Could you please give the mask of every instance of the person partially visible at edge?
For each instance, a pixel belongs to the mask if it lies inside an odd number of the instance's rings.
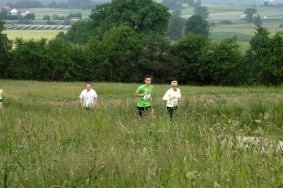
[[[152,77],[149,75],[148,75],[144,77],[144,82],[146,83],[138,87],[134,96],[137,97],[138,97],[138,101],[137,106],[138,112],[141,117],[148,113],[151,108],[152,95],[153,85],[151,85]]]
[[[177,110],[179,102],[181,101],[181,92],[179,88],[176,86],[178,86],[178,82],[176,81],[172,81],[171,84],[171,88],[168,90],[167,91],[163,97],[164,98],[162,99],[167,101],[167,112],[169,115],[172,120],[173,114],[176,110]]]
[[[97,95],[96,91],[92,89],[92,84],[89,82],[87,82],[86,85],[86,89],[84,89],[81,93],[79,97],[80,99],[80,105],[85,108],[88,109],[93,108],[97,103]]]
[[[3,89],[0,89],[0,109],[2,109],[3,95]]]

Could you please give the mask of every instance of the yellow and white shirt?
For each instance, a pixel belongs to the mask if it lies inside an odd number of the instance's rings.
[[[178,87],[176,91],[175,92],[172,88],[168,90],[167,91],[163,97],[164,98],[162,99],[167,101],[167,107],[174,107],[178,105],[178,103],[181,99],[181,92],[179,88]],[[171,99],[172,96],[173,98],[173,96],[177,97],[175,99]]]

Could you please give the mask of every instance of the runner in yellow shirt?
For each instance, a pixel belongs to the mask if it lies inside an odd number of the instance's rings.
[[[0,89],[0,109],[2,109],[3,95],[3,89]]]
[[[181,92],[179,88],[176,86],[178,86],[178,82],[176,81],[172,81],[171,84],[171,89],[167,90],[167,91],[163,97],[164,98],[162,99],[167,101],[167,111],[171,119],[172,119],[173,115],[173,112],[177,110],[179,102],[181,101]]]

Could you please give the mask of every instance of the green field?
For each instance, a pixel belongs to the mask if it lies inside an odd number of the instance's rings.
[[[244,10],[249,7],[243,6],[235,6],[213,5],[207,5],[202,5],[207,7],[209,11],[209,22],[214,22],[214,26],[211,27],[210,38],[214,41],[219,41],[224,39],[228,37],[237,36],[242,52],[246,51],[249,47],[249,42],[252,36],[254,36],[255,30],[255,25],[246,23],[240,19],[240,15],[244,14]],[[263,22],[263,26],[266,27],[273,35],[277,31],[283,31],[283,28],[278,27],[283,23],[283,17],[282,8],[270,7],[255,7],[258,11],[258,12],[261,17]],[[190,17],[193,13],[194,8],[186,6],[183,7],[182,16],[186,18]],[[233,23],[230,25],[221,24],[219,20],[229,20]],[[266,16],[268,18],[263,18]]]
[[[49,40],[55,38],[58,33],[61,32],[68,32],[65,30],[5,30],[3,33],[7,34],[7,37],[11,40],[15,40],[17,38],[22,38],[27,40],[32,39],[38,40],[39,39],[44,38]]]
[[[155,111],[147,117],[140,120],[136,110],[137,99],[133,96],[139,84],[107,83],[93,83],[93,87],[98,93],[98,104],[93,111],[86,111],[79,107],[78,97],[85,84],[80,82],[49,82],[0,80],[0,88],[4,88],[4,107],[0,114],[0,165],[1,187],[283,187],[283,171],[282,156],[283,148],[278,145],[283,138],[283,87],[204,87],[180,86],[183,98],[178,111],[174,120],[170,121],[165,111],[165,102],[161,98],[170,85],[154,85],[153,101],[152,106]],[[244,141],[239,138],[256,138],[260,141]]]
[[[224,19],[231,20],[239,20],[241,15],[244,14],[245,9],[247,8],[251,8],[252,7],[243,6],[236,6],[220,5],[216,5],[205,4],[201,5],[204,6],[208,8],[209,14],[209,19],[216,20],[226,20]],[[283,17],[282,8],[274,7],[253,7],[257,9],[258,13],[262,18],[266,16],[268,17],[266,18],[273,18],[275,17],[281,20],[281,24],[283,20]],[[192,15],[195,8],[184,5],[183,7],[182,16],[184,17],[188,17]]]

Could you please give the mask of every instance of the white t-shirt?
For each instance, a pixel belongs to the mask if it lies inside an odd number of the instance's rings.
[[[94,103],[94,100],[97,96],[96,92],[94,91],[96,90],[90,89],[88,93],[87,89],[84,89],[81,93],[79,97],[83,100],[84,107],[93,107]]]
[[[177,106],[179,101],[181,98],[181,93],[179,88],[177,88],[177,91],[174,91],[172,88],[168,90],[167,91],[163,97],[163,100],[167,100],[167,107],[173,107]],[[177,99],[171,99],[169,98],[173,96],[177,97],[175,98]]]

